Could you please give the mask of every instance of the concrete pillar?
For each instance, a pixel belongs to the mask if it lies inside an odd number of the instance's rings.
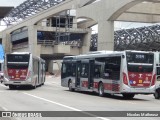
[[[73,17],[73,28],[77,28],[77,18],[75,17]]]
[[[37,56],[40,56],[40,47],[41,46],[37,45],[37,30],[35,26],[33,25],[34,26],[29,26],[28,29],[28,34],[29,48],[29,53],[30,51],[33,55]]]
[[[61,72],[62,60],[55,60],[57,61],[53,61],[53,71],[55,75],[60,75]]]
[[[11,37],[11,35],[4,31],[2,33],[2,44],[4,48],[4,52],[7,53],[11,53],[12,51]]]
[[[49,74],[59,75],[61,71],[61,69],[62,61],[60,60],[52,61],[54,60],[47,60],[46,62],[47,72],[51,73]]]
[[[81,54],[84,54],[89,52],[90,50],[91,36],[91,30],[88,30],[88,33],[84,35],[84,36],[82,40],[82,45],[83,43],[81,50]]]
[[[51,73],[52,75],[53,73],[53,60],[47,60],[46,62],[47,68],[47,72]]]
[[[114,50],[114,21],[111,21],[101,20],[99,21],[98,22],[98,51],[105,50]]]

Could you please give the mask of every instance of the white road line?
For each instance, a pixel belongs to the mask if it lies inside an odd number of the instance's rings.
[[[0,107],[5,111],[10,111],[5,107]],[[22,120],[23,119],[17,117],[14,119],[18,120]],[[1,106],[1,105],[0,104],[0,106]]]
[[[4,109],[6,111],[8,111],[8,109],[4,107],[1,108]]]
[[[99,117],[93,114],[87,113],[88,112],[83,112],[82,110],[71,107],[60,103],[49,100],[44,98],[33,95],[25,92],[22,92],[25,94],[32,97],[45,101],[51,103],[55,104],[59,106],[64,107],[71,110],[76,111],[78,111],[87,115],[93,116],[94,117],[98,119],[105,120],[110,120],[110,119],[102,117]]]
[[[6,107],[2,107],[0,104],[1,108],[5,111],[9,111],[8,110]]]
[[[8,88],[8,87],[2,84],[0,84],[1,87]]]
[[[4,90],[0,90],[1,93],[6,92]]]

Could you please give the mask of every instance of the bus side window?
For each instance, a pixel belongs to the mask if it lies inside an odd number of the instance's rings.
[[[109,79],[111,76],[112,70],[110,68],[110,64],[106,63],[105,64],[103,77],[105,79]]]
[[[72,76],[75,77],[76,75],[76,65],[77,64],[73,63],[71,68]]]
[[[66,71],[66,66],[63,62],[63,67],[62,71],[65,75]]]
[[[99,65],[95,65],[94,76],[96,78],[100,78],[101,74],[101,66]]]
[[[81,77],[87,78],[88,76],[88,64],[82,64],[81,73]]]
[[[33,73],[34,75],[38,75],[38,61],[35,59],[33,59]]]

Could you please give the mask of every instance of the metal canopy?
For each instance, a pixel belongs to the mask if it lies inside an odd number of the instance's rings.
[[[153,51],[160,51],[160,25],[153,25],[155,26],[143,27],[130,29],[118,30],[120,31],[115,31],[114,36],[114,50],[118,51],[129,50],[136,50]],[[95,51],[97,50],[97,46],[98,34],[94,34],[93,36],[92,34],[91,45],[90,49],[91,51]]]
[[[30,16],[37,14],[37,13],[47,9],[60,3],[66,0],[27,0],[15,8],[4,17],[3,20],[6,24],[7,26],[18,22],[21,21]]]

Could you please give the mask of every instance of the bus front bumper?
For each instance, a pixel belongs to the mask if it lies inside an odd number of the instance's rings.
[[[31,79],[25,80],[11,80],[13,81],[6,79],[8,78],[4,78],[3,83],[3,84],[7,86],[10,85],[32,85],[32,87],[35,83],[32,81],[31,83]]]
[[[148,88],[132,88],[128,86],[126,86],[126,85],[122,88],[121,93],[127,93],[140,94],[154,94],[155,92],[156,86],[155,85]]]

